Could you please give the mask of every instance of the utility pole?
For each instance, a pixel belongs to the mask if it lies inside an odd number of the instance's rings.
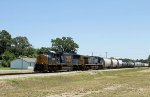
[[[104,52],[106,53],[106,59],[107,57],[108,52]]]
[[[22,48],[22,52],[21,55],[22,53],[21,57],[22,61],[22,66],[21,67],[23,70],[23,46]]]
[[[92,51],[92,55],[93,57],[93,53]]]

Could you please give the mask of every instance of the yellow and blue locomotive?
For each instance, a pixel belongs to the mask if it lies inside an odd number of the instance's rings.
[[[59,53],[59,52],[57,53],[52,51],[48,51],[38,55],[37,58],[36,63],[34,69],[35,72],[55,72],[59,70],[63,70],[65,69],[69,71],[70,70],[78,70],[82,69],[81,70],[85,69],[86,59],[87,58],[81,55],[68,53]]]

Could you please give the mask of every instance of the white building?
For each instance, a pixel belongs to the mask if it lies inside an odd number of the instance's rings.
[[[22,69],[32,69],[33,70],[35,64],[36,58],[24,58],[20,59],[17,59],[12,61],[10,65],[11,68]]]

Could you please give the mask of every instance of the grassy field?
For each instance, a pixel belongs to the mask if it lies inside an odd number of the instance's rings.
[[[0,67],[0,70],[11,70],[11,68],[7,67]]]
[[[0,67],[0,70],[21,70],[23,69],[18,69],[7,67]]]
[[[2,74],[15,73],[28,73],[33,72],[33,70],[29,70],[21,69],[14,69],[6,67],[0,67],[0,76]]]
[[[148,68],[135,68],[137,69],[132,69],[113,71],[92,71],[80,72],[73,74],[61,75],[46,77],[37,77],[23,78],[4,80],[0,80],[0,97],[150,97],[150,69]]]

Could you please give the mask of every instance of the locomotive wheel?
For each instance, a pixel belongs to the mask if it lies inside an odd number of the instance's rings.
[[[86,70],[86,66],[82,66],[84,72]]]
[[[53,69],[54,72],[57,72],[58,70],[57,66],[54,66]]]
[[[60,68],[61,70],[61,67],[55,66],[48,66],[48,71],[51,72],[57,72]]]
[[[73,66],[73,71],[76,71],[77,69],[76,65]]]
[[[52,70],[51,66],[48,66],[48,71],[51,72],[52,72]]]

